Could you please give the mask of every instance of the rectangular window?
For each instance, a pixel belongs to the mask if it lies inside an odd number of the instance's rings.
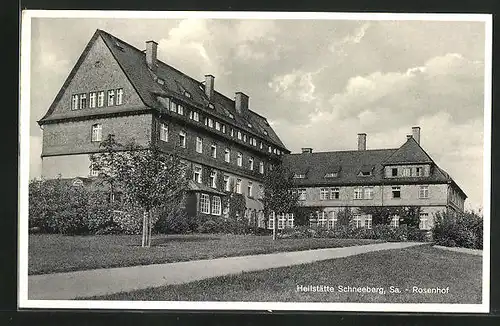
[[[198,183],[202,183],[202,167],[200,166],[195,166],[193,170],[193,180]]]
[[[217,145],[213,144],[211,146],[211,157],[213,158],[217,158]]]
[[[424,199],[429,198],[429,187],[427,186],[420,186],[419,193],[419,198]]]
[[[236,184],[236,193],[241,194],[242,192],[241,186],[242,182],[242,180],[241,179],[237,179]]]
[[[245,134],[243,134],[243,141],[246,142],[247,142],[247,135]]]
[[[317,226],[322,227],[327,227],[327,213],[323,211],[317,213]]]
[[[335,211],[331,211],[329,215],[330,215],[328,219],[328,228],[331,229],[335,229],[337,220],[337,216],[335,215]]]
[[[248,182],[247,187],[247,189],[248,197],[253,197],[253,184],[252,182]]]
[[[89,108],[95,108],[96,106],[96,94],[97,96],[96,92],[91,92],[89,95]]]
[[[298,194],[299,199],[298,197],[298,199],[303,201],[306,200],[306,189],[302,188],[303,189],[299,189],[297,190]]]
[[[364,220],[365,224],[365,228],[370,229],[372,228],[372,217],[371,215],[367,215],[366,217],[365,215],[365,222]]]
[[[218,131],[220,131],[220,124],[217,120],[215,123],[215,129]]]
[[[190,111],[189,118],[195,121],[199,122],[199,113],[195,111]]]
[[[264,187],[263,185],[259,185],[259,193],[258,197],[259,199],[263,199],[264,195]]]
[[[226,148],[225,151],[224,160],[229,163],[230,161],[230,149]]]
[[[78,110],[79,106],[79,97],[76,93],[75,95],[72,95],[72,102],[71,109],[74,110]]]
[[[200,209],[201,213],[208,214],[210,214],[210,199],[209,195],[205,194],[201,194],[200,197]]]
[[[208,126],[211,128],[213,128],[213,120],[210,118],[208,118]]]
[[[428,221],[429,215],[430,214],[421,212],[420,215],[420,219],[419,228],[423,230],[425,230],[429,229],[429,225]]]
[[[362,196],[362,188],[354,188],[354,199],[360,199],[364,198]]]
[[[230,191],[230,176],[224,175],[223,182],[224,180],[224,190],[226,191]]]
[[[274,226],[275,214],[276,213],[272,212],[271,213],[268,220],[268,229],[274,229]]]
[[[91,141],[94,142],[98,142],[102,140],[102,125],[100,124],[95,124],[92,126],[91,133]]]
[[[355,228],[360,228],[361,226],[361,219],[360,215],[356,214],[353,219],[354,224]]]
[[[116,90],[116,105],[121,105],[123,102],[123,89],[121,88]]]
[[[289,228],[293,228],[294,226],[294,214],[292,213],[288,213],[284,216],[286,216],[286,227]]]
[[[166,124],[162,123],[161,122],[160,131],[160,140],[163,141],[167,142],[168,140],[168,126]]]
[[[203,152],[203,142],[202,138],[198,137],[196,139],[196,152],[201,153]]]
[[[237,164],[240,168],[242,165],[242,153],[238,152],[237,157]]]
[[[272,147],[270,146],[268,146],[268,152],[271,153],[272,153]]]
[[[365,187],[364,190],[364,199],[373,199],[373,187]]]
[[[221,129],[223,133],[226,133],[226,126],[223,124],[221,124]]]
[[[95,168],[94,164],[91,164],[90,167],[90,176],[96,177],[98,176],[100,171],[99,170]]]
[[[392,189],[392,198],[398,199],[401,198],[401,187],[399,186],[393,186]]]
[[[108,96],[107,105],[109,106],[113,106],[115,101],[115,91],[113,90],[108,90]]]
[[[321,188],[320,191],[320,200],[328,200],[329,198],[329,189],[327,188]]]
[[[282,213],[277,215],[278,225],[277,223],[277,228],[281,230],[282,229],[284,229],[286,221],[286,215]]]
[[[97,107],[103,107],[104,105],[104,91],[99,91],[97,95]]]
[[[263,143],[261,141],[259,147],[262,151],[263,147]]]
[[[212,188],[216,188],[217,176],[217,172],[215,171],[211,171],[210,176],[210,185]]]
[[[179,134],[179,146],[183,148],[186,148],[186,133],[184,131],[180,131]]]
[[[218,196],[213,196],[212,199],[212,215],[216,215],[220,216],[221,214],[221,198]]]
[[[184,113],[184,107],[182,105],[178,104],[177,113],[181,115],[185,114]]]
[[[231,137],[234,137],[234,130],[235,129],[231,128],[231,133],[230,131]]]
[[[422,167],[416,167],[415,169],[415,173],[417,177],[421,177],[423,175],[422,171]]]
[[[253,171],[254,169],[254,160],[251,156],[249,159],[249,169]]]
[[[404,169],[403,167],[403,177],[410,177],[411,175],[411,169],[409,167],[405,167]]]
[[[393,216],[391,220],[391,224],[390,222],[391,227],[397,228],[398,226],[399,228],[399,216]]]
[[[398,170],[397,168],[393,168],[392,167],[391,172],[392,177],[397,177],[398,175]]]
[[[240,131],[238,131],[237,133],[237,137],[240,141],[242,139],[242,135]]]
[[[87,97],[85,93],[79,95],[79,108],[81,109],[85,109],[87,106]]]
[[[259,173],[264,174],[264,164],[265,163],[261,162],[259,164]]]
[[[177,103],[176,103],[172,101],[170,106],[170,110],[173,112],[177,112]]]
[[[331,199],[339,199],[340,188],[336,187],[335,188],[331,188],[330,200]]]

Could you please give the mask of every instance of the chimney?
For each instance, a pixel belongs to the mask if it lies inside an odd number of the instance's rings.
[[[245,94],[241,92],[236,92],[235,95],[235,107],[236,111],[240,114],[245,113],[248,109],[248,107],[249,97]]]
[[[408,140],[414,136],[411,135],[407,135],[406,138],[407,136],[407,140]]]
[[[150,40],[151,41],[146,41],[146,61],[148,66],[152,71],[156,70],[157,54],[157,49],[158,45],[159,44],[154,41]]]
[[[312,153],[313,149],[311,148],[302,148],[302,152],[303,154],[306,153]]]
[[[205,93],[209,100],[210,100],[213,98],[214,88],[214,81],[215,77],[212,75],[209,74],[205,75]]]
[[[358,136],[358,150],[362,151],[366,150],[366,133],[359,133]]]
[[[420,127],[416,126],[417,127],[412,127],[412,136],[417,143],[420,144]]]

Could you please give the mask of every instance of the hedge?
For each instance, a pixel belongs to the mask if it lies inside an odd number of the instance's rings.
[[[451,213],[436,213],[434,226],[432,229],[433,238],[436,244],[449,247],[459,247],[477,249],[483,249],[483,217],[474,212],[464,212],[455,214]]]

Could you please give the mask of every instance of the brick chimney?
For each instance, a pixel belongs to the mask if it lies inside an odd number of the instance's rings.
[[[206,75],[205,76],[205,93],[209,100],[212,100],[214,92],[214,81],[215,77],[212,75],[208,74]]]
[[[249,98],[247,95],[242,92],[236,92],[235,95],[235,107],[236,111],[240,114],[244,113],[248,110],[248,106]]]
[[[412,127],[412,136],[417,143],[420,144],[420,127],[416,126],[417,127]]]
[[[151,41],[146,41],[146,61],[149,68],[154,71],[156,70],[157,58],[157,51],[158,43],[154,41],[150,40]]]
[[[359,133],[358,136],[358,150],[362,151],[366,150],[366,133]]]
[[[311,148],[302,148],[302,152],[303,154],[308,153],[312,153],[313,149]]]

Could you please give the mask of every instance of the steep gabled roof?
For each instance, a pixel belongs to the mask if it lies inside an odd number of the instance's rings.
[[[144,52],[104,31],[98,30],[103,39],[141,98],[148,107],[161,109],[161,104],[157,101],[157,96],[171,96],[179,99],[211,115],[228,124],[237,126],[241,130],[253,135],[264,139],[285,150],[285,146],[264,117],[250,110],[245,114],[238,114],[235,108],[235,101],[216,91],[212,100],[208,100],[204,90],[204,83],[196,80],[162,61],[157,60],[156,72],[152,72],[147,66]],[[163,85],[158,84],[157,79],[163,80]],[[185,91],[190,94],[190,98],[184,96]],[[208,107],[209,102],[213,104],[213,109]],[[234,118],[228,117],[230,112]]]
[[[409,137],[407,141],[389,157],[384,161],[384,164],[395,164],[418,163],[433,163],[432,159],[429,156],[415,140],[413,137]]]

